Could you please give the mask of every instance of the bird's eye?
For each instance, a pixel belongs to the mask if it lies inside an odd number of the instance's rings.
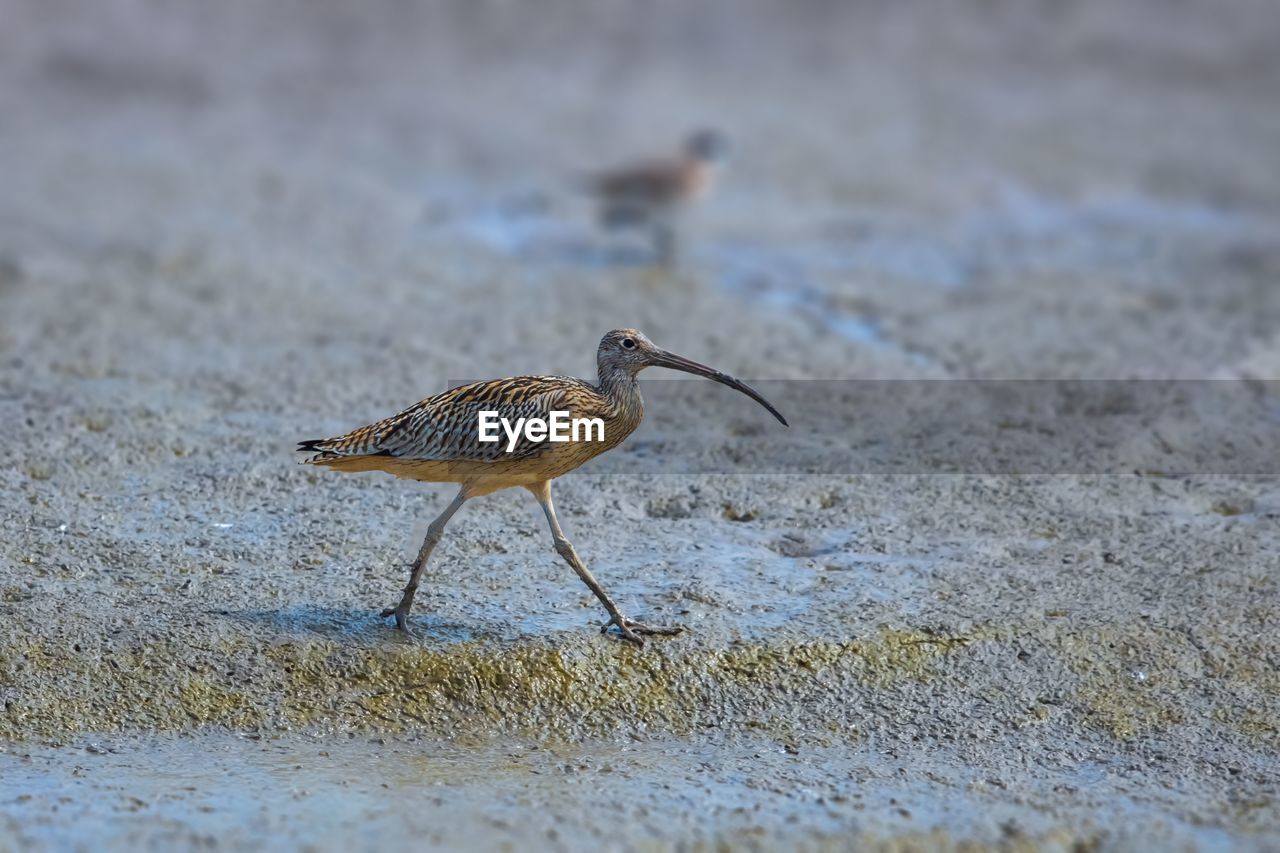
[[[634,340],[630,338],[624,338],[621,342],[622,347],[628,349],[633,349],[637,346]]]

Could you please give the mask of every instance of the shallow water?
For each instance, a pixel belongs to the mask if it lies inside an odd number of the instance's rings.
[[[940,832],[952,840],[1035,838],[1060,827],[1112,826],[1112,842],[1145,838],[1151,843],[1190,842],[1207,851],[1248,848],[1248,837],[1229,839],[1211,823],[1194,825],[1163,813],[1159,796],[1129,786],[1123,767],[1088,764],[1056,768],[1053,776],[1022,789],[1018,804],[1007,802],[1007,792],[1020,783],[893,744],[846,747],[779,744],[771,740],[591,742],[579,745],[492,741],[464,745],[445,741],[290,738],[272,741],[211,734],[185,738],[98,740],[62,748],[12,747],[0,751],[0,840],[30,849],[159,849],[192,844],[213,848],[383,849],[417,841],[469,849],[658,849],[730,839],[766,844],[822,843],[838,849],[903,832]],[[1045,806],[1064,791],[1075,792],[1066,805]]]

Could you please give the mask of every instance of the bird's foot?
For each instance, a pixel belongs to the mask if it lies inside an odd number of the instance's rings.
[[[601,634],[608,633],[610,627],[616,626],[622,639],[626,640],[643,648],[645,636],[675,636],[684,630],[683,626],[676,626],[668,627],[651,625],[631,620],[623,616],[619,615],[613,617],[601,626]]]
[[[403,602],[394,607],[384,609],[380,614],[383,619],[395,616],[395,628],[408,634],[411,633],[408,626],[407,619],[410,610],[410,606]]]

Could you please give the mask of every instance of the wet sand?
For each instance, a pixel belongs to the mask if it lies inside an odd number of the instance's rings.
[[[634,845],[648,848],[868,850],[957,849],[953,836],[986,838],[1005,849],[1069,850],[1081,838],[1106,836],[1114,846],[1194,844],[1203,850],[1248,846],[1162,792],[1151,792],[1138,771],[1109,764],[1079,764],[1047,782],[1023,771],[970,779],[960,756],[949,750],[907,750],[888,762],[881,750],[865,746],[797,748],[754,737],[573,743],[504,739],[501,743],[410,740],[309,738],[261,741],[222,736],[96,740],[57,750],[23,747],[0,755],[0,796],[11,802],[8,830],[17,844],[34,847],[117,847],[163,849],[181,846],[256,848],[271,846],[378,849],[412,843],[463,849],[483,846],[504,849],[613,849]]]
[[[445,5],[418,11],[380,4],[367,20],[337,4],[155,11],[120,1],[55,15],[38,4],[11,4],[0,39],[0,611],[0,846],[265,846],[275,835],[324,849],[437,839],[443,846],[662,849],[680,846],[951,849],[964,842],[1006,848],[1265,849],[1278,843],[1280,484],[1275,477],[1178,474],[691,474],[719,445],[623,474],[588,467],[557,482],[556,505],[579,552],[629,614],[688,625],[684,636],[637,651],[597,635],[597,604],[554,553],[538,508],[526,494],[497,494],[466,506],[435,553],[408,641],[376,616],[399,595],[406,563],[449,489],[301,468],[292,444],[380,418],[457,380],[535,372],[592,376],[599,335],[619,325],[746,379],[1274,379],[1280,377],[1280,117],[1273,108],[1280,18],[1261,1],[1178,9],[1140,2],[1004,11],[960,5],[785,12],[765,4],[654,14],[562,6],[496,16]],[[596,234],[570,175],[669,144],[708,121],[730,129],[738,150],[722,192],[691,215],[679,268],[652,269],[633,240]],[[679,453],[677,428],[654,410],[622,454]],[[728,404],[718,388],[692,400],[691,415],[714,425]]]

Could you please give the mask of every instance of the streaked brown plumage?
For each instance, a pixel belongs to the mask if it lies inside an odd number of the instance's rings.
[[[655,250],[661,260],[668,262],[674,259],[676,248],[675,215],[682,207],[704,195],[711,187],[716,171],[727,158],[728,144],[724,136],[716,131],[703,130],[690,136],[682,153],[673,158],[632,165],[597,175],[588,182],[599,203],[599,222],[606,228],[648,228],[651,232]]]
[[[345,471],[382,470],[410,480],[468,483],[472,497],[501,489],[554,479],[621,442],[639,424],[644,410],[638,393],[610,396],[578,378],[555,376],[522,376],[468,384],[430,397],[396,415],[334,439],[309,444],[306,448],[323,451],[309,462]],[[507,452],[506,441],[483,443],[478,440],[478,418],[480,411],[495,411],[514,422],[517,418],[547,418],[552,410],[568,411],[571,417],[600,418],[606,422],[605,441],[570,443],[531,442],[522,436],[512,451]]]
[[[298,450],[316,453],[306,462],[348,472],[380,470],[411,480],[460,483],[461,489],[451,505],[430,525],[400,603],[382,614],[395,617],[397,627],[407,630],[407,619],[423,570],[449,519],[467,499],[514,486],[522,486],[534,494],[545,512],[557,550],[599,598],[611,617],[602,628],[617,627],[623,637],[640,645],[644,634],[675,634],[679,629],[658,628],[627,620],[584,565],[559,527],[550,495],[550,482],[622,442],[640,423],[644,412],[636,375],[647,366],[662,366],[704,376],[747,394],[767,408],[785,426],[786,420],[753,389],[722,373],[657,348],[639,331],[621,328],[605,335],[598,348],[598,384],[562,376],[524,376],[469,384],[432,396],[393,416],[334,438],[301,442]],[[568,418],[600,418],[604,423],[603,441],[533,442],[523,435],[509,453],[506,440],[493,443],[479,442],[478,418],[481,411],[493,411],[515,423],[517,418],[547,418],[553,410],[569,412]]]

